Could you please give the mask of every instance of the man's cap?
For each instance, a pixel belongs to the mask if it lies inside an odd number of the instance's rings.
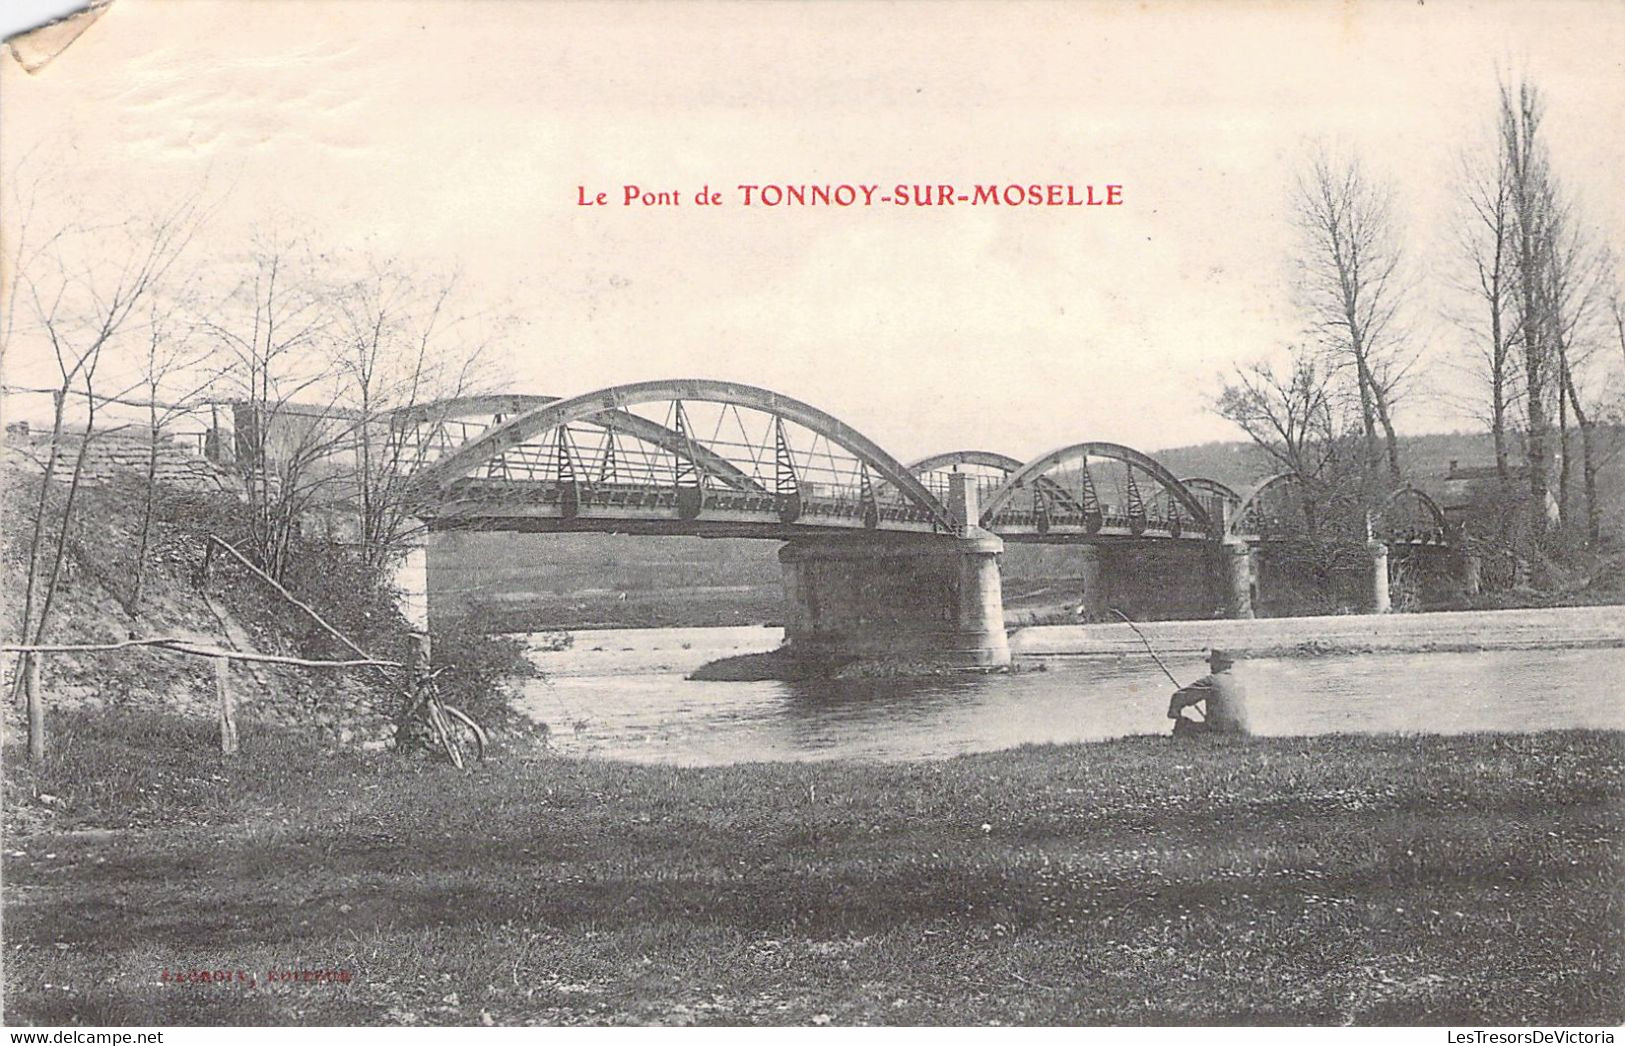
[[[1210,650],[1208,658],[1210,665],[1215,668],[1222,666],[1232,666],[1236,663],[1234,657],[1226,651],[1216,648]]]

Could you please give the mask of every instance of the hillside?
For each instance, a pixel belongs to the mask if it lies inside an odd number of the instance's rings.
[[[127,483],[81,487],[46,640],[58,644],[102,644],[133,638],[181,637],[208,647],[326,659],[333,655],[314,625],[244,571],[221,569],[204,582],[196,573],[204,560],[206,535],[228,531],[231,501],[168,492],[160,498],[141,601],[130,613],[142,504],[138,485]],[[308,728],[327,743],[381,746],[393,736],[391,689],[354,671],[315,670],[239,661],[231,669],[243,733],[262,723]],[[165,710],[201,720],[217,716],[212,663],[208,659],[142,649],[47,655],[41,665],[48,713],[90,705],[126,710]],[[0,578],[7,596],[0,621],[9,642],[19,634],[32,514],[39,492],[39,478],[6,469],[0,491]],[[64,491],[52,490],[53,508],[59,511]]]
[[[1407,479],[1428,492],[1440,491],[1453,462],[1464,468],[1494,466],[1494,447],[1487,433],[1451,432],[1400,437],[1400,460]],[[1248,441],[1223,441],[1153,451],[1152,455],[1181,477],[1201,476],[1219,480],[1242,492],[1276,469],[1262,451]],[[1608,516],[1616,528],[1625,523],[1625,426],[1598,426],[1597,435],[1602,463],[1598,478]],[[1580,495],[1580,442],[1576,433],[1571,442],[1572,481],[1576,498]],[[1521,459],[1522,444],[1513,446],[1514,465]]]

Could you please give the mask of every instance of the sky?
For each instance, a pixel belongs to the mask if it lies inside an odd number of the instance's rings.
[[[426,271],[457,267],[471,303],[516,316],[502,368],[504,389],[562,395],[660,377],[717,377],[770,388],[834,413],[902,459],[968,446],[1024,457],[1090,438],[1149,450],[1240,435],[1209,409],[1222,376],[1238,364],[1279,354],[1304,324],[1293,303],[1289,187],[1317,140],[1353,153],[1395,191],[1414,292],[1408,327],[1430,367],[1399,420],[1412,433],[1469,424],[1434,393],[1461,381],[1442,361],[1461,340],[1435,293],[1448,281],[1459,157],[1490,134],[1498,71],[1528,74],[1547,92],[1553,159],[1605,240],[1624,250],[1625,3],[1232,3],[567,3],[483,0],[117,0],[98,22],[40,71],[0,62],[0,179],[47,172],[40,227],[81,213],[128,214],[205,190],[218,206],[191,251],[203,261],[240,251],[254,228],[304,228],[321,247],[397,255]],[[1121,207],[743,208],[738,185],[1053,184],[1123,186]],[[624,185],[681,193],[678,206],[620,207]],[[9,355],[7,380],[20,384],[46,359],[24,345]],[[702,185],[725,195],[721,207],[693,204]],[[581,192],[608,192],[610,207],[580,207]]]

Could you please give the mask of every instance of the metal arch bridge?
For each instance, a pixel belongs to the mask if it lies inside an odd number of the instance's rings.
[[[410,486],[420,513],[437,529],[580,531],[780,538],[848,533],[887,537],[964,534],[970,521],[1008,541],[1061,543],[1132,539],[1198,541],[1248,535],[1238,525],[1268,518],[1282,485],[1241,495],[1216,480],[1177,477],[1149,455],[1109,441],[1079,442],[1024,463],[1001,454],[967,449],[904,464],[841,420],[792,398],[753,386],[705,379],[681,379],[621,385],[565,399],[530,395],[474,396],[419,405],[387,415],[387,458]],[[975,521],[957,519],[948,490],[957,481],[974,488],[982,510]]]
[[[1283,472],[1267,477],[1239,497],[1229,525],[1230,534],[1246,537],[1255,543],[1290,540],[1307,535],[1333,540],[1352,541],[1375,538],[1390,546],[1454,546],[1458,536],[1438,504],[1428,493],[1407,482],[1394,489],[1367,519],[1363,532],[1350,528],[1357,514],[1340,505],[1321,506],[1320,511],[1326,518],[1316,518],[1317,508],[1304,495],[1300,481],[1293,474]]]

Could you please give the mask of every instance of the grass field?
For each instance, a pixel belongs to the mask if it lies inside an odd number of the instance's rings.
[[[952,1023],[1618,1024],[1625,1016],[1625,736],[1599,733],[1174,742],[1150,737],[902,764],[790,764],[684,769],[514,756],[468,774],[392,756],[324,755],[295,737],[249,728],[234,762],[210,753],[209,729],[146,717],[64,716],[53,720],[56,756],[36,775],[7,747],[4,877],[4,1018],[13,1024]],[[165,971],[240,971],[256,983],[164,983]],[[269,971],[342,971],[348,981],[270,981]]]

